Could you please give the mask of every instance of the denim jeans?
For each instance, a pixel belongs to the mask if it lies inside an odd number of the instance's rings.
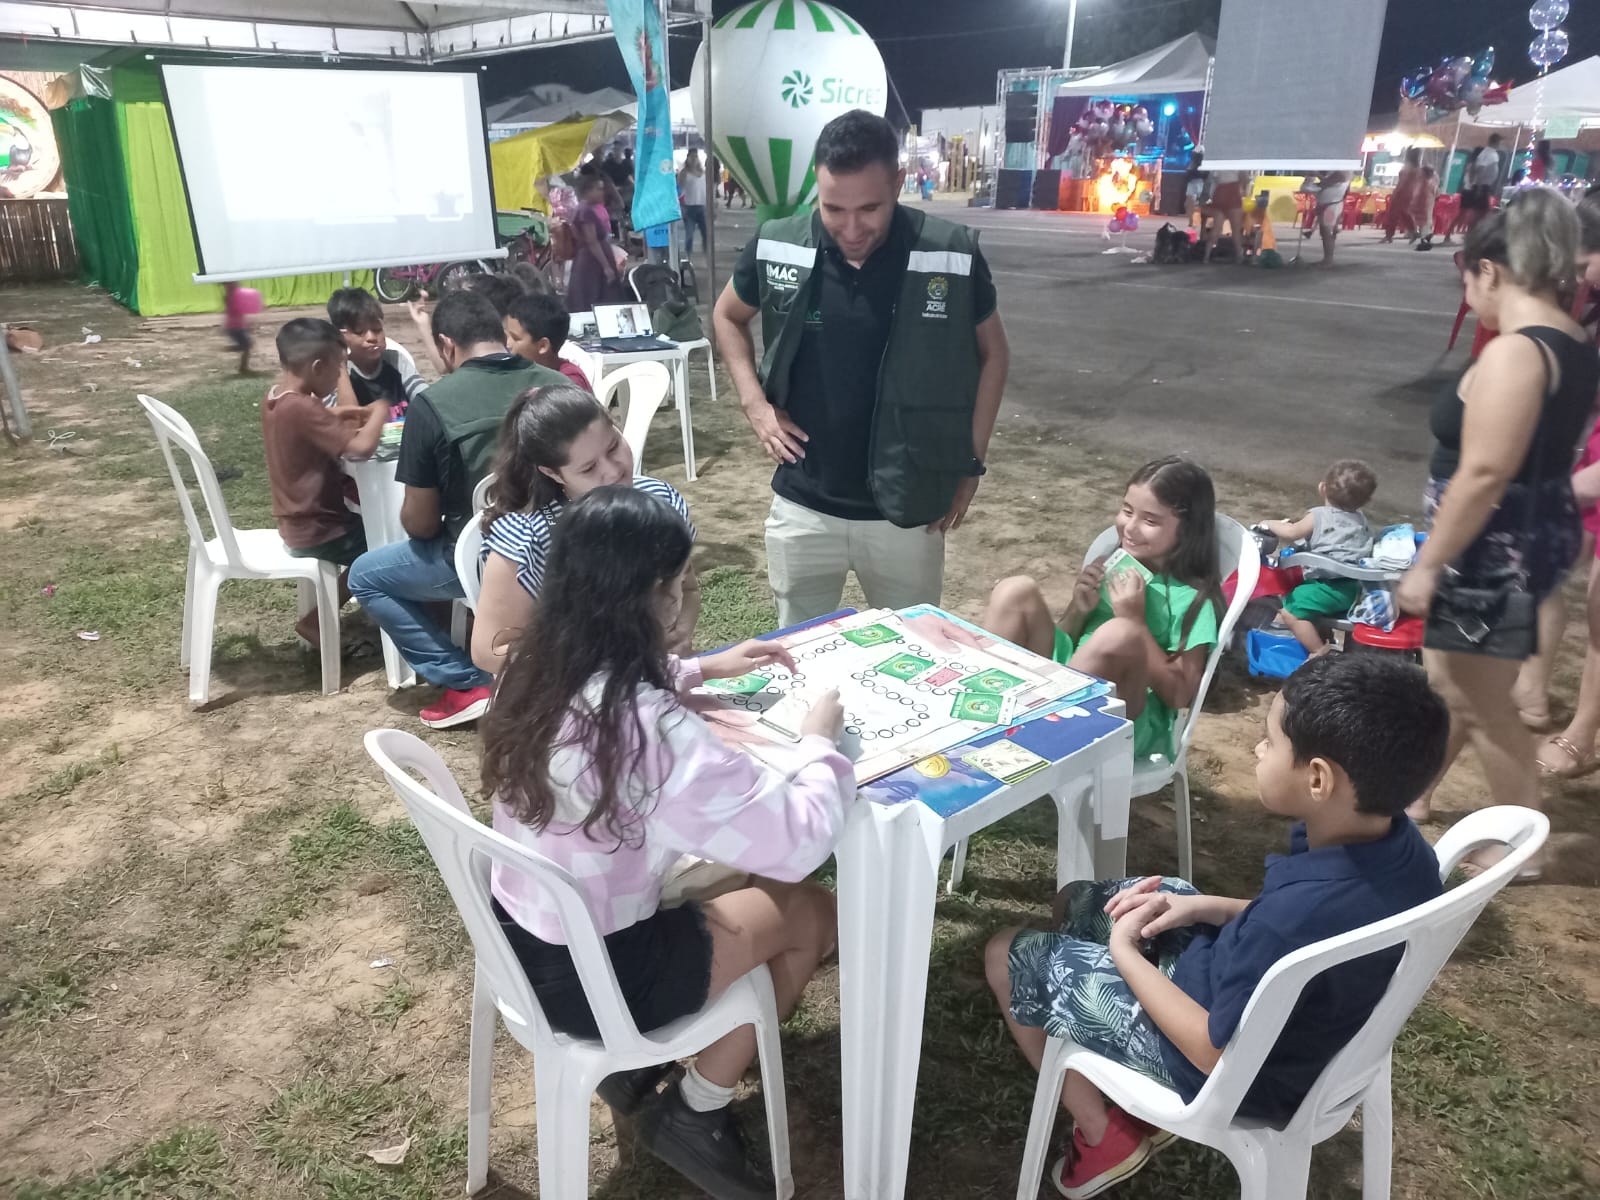
[[[464,594],[454,567],[454,546],[443,536],[427,541],[408,539],[362,553],[349,570],[348,583],[351,593],[390,639],[419,676],[436,685],[461,691],[490,684],[492,678],[473,664],[469,655],[451,642],[447,631],[436,624],[422,606],[427,603],[462,598]]]
[[[684,205],[682,212],[685,236],[685,254],[692,254],[694,246],[694,238],[696,227],[700,232],[702,240],[708,243],[707,212],[705,205]]]

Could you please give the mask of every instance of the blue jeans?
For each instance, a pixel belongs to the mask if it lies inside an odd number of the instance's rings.
[[[419,676],[436,685],[460,691],[491,684],[491,676],[474,665],[469,655],[451,642],[447,631],[436,624],[421,605],[462,598],[464,594],[454,566],[453,545],[445,536],[426,541],[408,539],[368,551],[356,559],[348,574],[350,592],[392,641]]]
[[[695,228],[699,229],[703,241],[708,241],[706,205],[684,205],[682,212],[686,242],[685,254],[693,254]]]

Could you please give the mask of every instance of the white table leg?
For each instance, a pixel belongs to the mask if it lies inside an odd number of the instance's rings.
[[[672,362],[674,392],[678,400],[679,417],[687,482],[694,482],[697,477],[690,404],[686,353],[680,353]]]
[[[846,1200],[897,1200],[904,1195],[923,1026],[939,864],[937,819],[917,802],[884,808],[862,800],[852,814],[836,853],[838,872],[844,1186]]]

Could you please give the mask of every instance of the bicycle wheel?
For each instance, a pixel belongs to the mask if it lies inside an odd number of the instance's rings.
[[[451,263],[444,267],[436,277],[437,291],[442,292],[461,287],[467,276],[484,274],[484,269],[478,262],[469,260]]]
[[[409,276],[399,274],[400,271],[407,271],[411,268],[398,268],[382,267],[375,272],[374,289],[380,299],[388,303],[399,303],[411,298],[415,289],[415,280]]]

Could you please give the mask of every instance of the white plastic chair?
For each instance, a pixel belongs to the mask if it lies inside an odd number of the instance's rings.
[[[189,538],[180,664],[190,669],[190,701],[201,706],[208,700],[218,592],[222,582],[229,579],[297,580],[299,612],[303,617],[314,605],[318,611],[323,694],[338,693],[341,683],[338,582],[339,567],[323,560],[290,556],[276,529],[234,529],[214,471],[189,422],[166,404],[142,394],[137,397],[151,423],[177,492]],[[175,445],[188,459],[216,537],[207,538],[172,450]]]
[[[363,744],[409,812],[442,875],[470,935],[476,958],[469,1058],[468,1193],[486,1185],[495,1017],[497,1010],[511,1035],[534,1056],[540,1195],[551,1200],[577,1200],[588,1195],[590,1099],[601,1080],[608,1075],[690,1057],[737,1027],[755,1026],[778,1200],[793,1194],[778,1016],[769,971],[761,964],[695,1014],[648,1033],[640,1033],[620,993],[613,967],[584,896],[570,872],[477,821],[444,762],[418,738],[397,729],[368,731]],[[490,864],[498,864],[535,878],[553,900],[583,988],[602,1037],[596,1042],[553,1032],[490,906]]]
[[[633,453],[635,475],[640,473],[645,442],[654,416],[661,406],[672,384],[672,377],[667,368],[658,362],[637,362],[622,367],[606,376],[597,398],[602,407],[607,409],[618,388],[627,386],[627,401],[623,427],[623,436]]]
[[[475,613],[481,592],[482,580],[482,549],[485,539],[482,524],[483,511],[480,507],[473,514],[457,539],[454,556],[455,568],[464,592],[464,606]]]
[[[1511,852],[1491,869],[1436,899],[1384,921],[1311,945],[1284,957],[1269,970],[1253,993],[1232,1039],[1195,1099],[1186,1105],[1174,1091],[1125,1066],[1062,1039],[1050,1039],[1045,1049],[1017,1194],[1019,1200],[1037,1197],[1066,1070],[1077,1070],[1133,1117],[1226,1154],[1240,1175],[1242,1200],[1298,1200],[1306,1195],[1312,1148],[1342,1130],[1358,1107],[1362,1110],[1363,1198],[1388,1200],[1392,1151],[1391,1046],[1407,1019],[1486,904],[1545,843],[1549,820],[1536,810],[1504,805],[1472,813],[1447,832],[1435,848],[1442,880],[1469,852],[1487,845],[1507,845]],[[1404,946],[1402,960],[1372,1016],[1326,1068],[1282,1132],[1261,1121],[1235,1117],[1238,1109],[1306,986],[1328,968],[1395,946]]]
[[[1237,572],[1236,588],[1219,627],[1217,642],[1210,652],[1195,700],[1175,724],[1176,753],[1172,759],[1160,754],[1135,763],[1132,793],[1134,799],[1154,794],[1171,782],[1174,786],[1179,875],[1186,880],[1193,880],[1191,798],[1187,775],[1187,755],[1208,690],[1237,623],[1256,588],[1261,564],[1258,546],[1249,531],[1232,519],[1218,513],[1215,519],[1220,569],[1223,580]],[[1113,526],[1101,533],[1085,554],[1084,565],[1115,551],[1119,538]],[[964,840],[956,845],[948,891],[956,891],[964,872],[967,844]]]
[[[496,479],[495,473],[491,472],[483,477],[472,491],[471,506],[474,512],[480,512],[487,506],[489,493]]]

